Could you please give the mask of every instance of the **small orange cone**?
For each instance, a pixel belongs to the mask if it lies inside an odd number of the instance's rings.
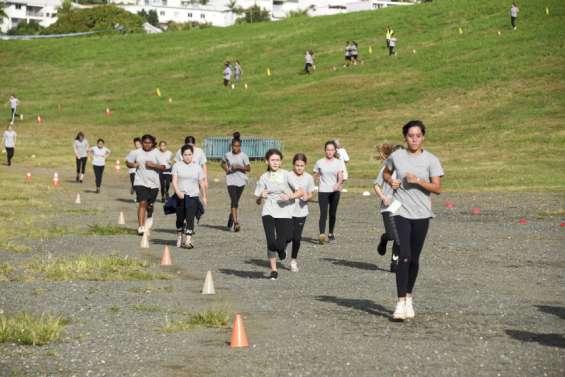
[[[565,227],[565,222],[561,222],[563,223],[560,223],[560,227]]]
[[[43,123],[43,119],[38,113],[36,120],[37,123],[39,124]]]
[[[522,225],[526,225],[527,223],[526,219],[523,217],[521,217],[519,221],[519,224]]]
[[[53,176],[52,182],[53,184],[53,186],[58,187],[59,185],[59,179],[58,174],[56,171]]]
[[[475,207],[471,209],[471,213],[474,215],[480,215],[481,213],[481,209],[479,207]]]
[[[446,207],[449,209],[451,209],[455,208],[454,204],[449,199],[446,203]]]
[[[118,222],[119,225],[125,225],[125,222],[124,213],[121,211],[119,215]]]
[[[115,169],[116,173],[119,173],[121,169],[120,161],[118,160],[116,160]]]
[[[112,114],[112,113],[109,107],[106,107],[105,115],[107,116],[111,116]]]
[[[248,343],[247,337],[241,316],[240,314],[236,314],[233,326],[233,331],[231,340],[230,344],[231,348],[244,348],[249,346]]]
[[[165,245],[160,264],[162,266],[171,266],[172,264],[171,256],[170,253],[169,249],[167,245]]]
[[[31,172],[28,172],[26,175],[26,182],[31,182],[32,178],[32,176]]]

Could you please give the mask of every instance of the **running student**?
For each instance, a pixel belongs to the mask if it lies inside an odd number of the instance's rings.
[[[314,190],[314,180],[312,176],[305,171],[307,162],[307,158],[305,154],[300,153],[293,156],[293,170],[289,175],[289,180],[293,187],[298,190],[303,192],[302,196],[298,197],[295,201],[292,217],[293,234],[292,241],[292,252],[290,266],[292,272],[299,272],[297,261],[298,253],[300,248],[303,229],[308,215],[308,201],[312,198]]]
[[[517,24],[516,24],[518,16],[519,10],[519,8],[516,3],[512,3],[511,9],[510,10],[511,20],[511,24],[513,28],[513,30],[516,30],[517,28]]]
[[[236,82],[238,83],[240,82],[243,71],[240,63],[239,60],[236,60],[234,66],[234,77]]]
[[[175,193],[179,199],[179,203],[176,214],[177,243],[177,247],[185,247],[189,249],[193,249],[192,238],[194,231],[194,222],[200,203],[200,197],[204,205],[207,205],[207,197],[205,187],[205,177],[202,167],[193,161],[193,147],[190,145],[185,145],[181,149],[182,160],[174,165],[172,169],[172,180]]]
[[[111,152],[104,144],[104,139],[98,139],[96,146],[93,146],[89,151],[91,155],[92,163],[95,176],[96,193],[100,193],[100,189],[106,160],[109,156]]]
[[[319,179],[319,191],[318,195],[320,212],[319,225],[319,243],[323,245],[326,241],[325,229],[329,209],[329,233],[327,239],[330,241],[335,241],[334,231],[336,220],[337,209],[340,197],[340,193],[343,187],[343,175],[345,168],[343,161],[337,158],[336,151],[337,147],[334,141],[329,141],[325,143],[325,157],[317,161],[314,168],[315,177]]]
[[[16,116],[17,117],[21,115],[17,114],[17,107],[19,104],[19,100],[14,94],[10,96],[9,101],[10,108],[11,112],[10,119],[11,119],[10,124],[14,124]]]
[[[398,262],[398,244],[395,240],[395,226],[390,211],[387,207],[392,203],[393,188],[385,181],[383,176],[385,167],[383,163],[383,166],[379,172],[377,177],[374,182],[374,190],[377,196],[380,200],[380,210],[383,220],[385,231],[386,232],[381,235],[377,250],[380,255],[385,255],[388,241],[394,241],[391,256],[390,271],[395,273]],[[395,150],[402,149],[402,145],[382,144],[378,146],[379,160],[384,162]],[[396,179],[396,172],[392,172],[392,179]]]
[[[270,149],[266,154],[265,159],[269,170],[261,176],[256,185],[255,194],[258,206],[264,201],[262,212],[262,220],[267,242],[267,253],[270,263],[271,270],[270,279],[274,280],[278,279],[278,275],[276,258],[277,253],[281,261],[286,258],[286,253],[285,249],[288,242],[292,240],[293,227],[292,224],[292,217],[294,209],[294,199],[304,195],[303,191],[296,191],[289,181],[289,173],[281,168],[283,156],[279,150],[275,149]]]
[[[386,31],[386,47],[389,48],[390,48],[390,39],[391,39],[394,32],[392,28],[389,26],[387,26]]]
[[[351,60],[354,65],[357,65],[358,61],[358,44],[354,41],[352,41],[351,46],[351,53],[350,51],[351,56]]]
[[[76,182],[82,183],[84,178],[85,170],[88,157],[89,147],[88,141],[87,141],[83,132],[79,132],[75,138],[73,145],[73,149],[75,154],[76,166]]]
[[[240,226],[238,216],[238,211],[239,201],[244,189],[248,182],[248,178],[247,174],[251,170],[249,158],[245,153],[241,151],[241,142],[239,132],[235,132],[231,144],[231,152],[227,152],[222,159],[221,166],[226,173],[226,180],[227,188],[230,199],[230,212],[227,226],[229,230],[233,227],[234,232],[240,232]]]
[[[164,203],[169,197],[169,191],[171,180],[171,173],[172,167],[171,163],[172,159],[172,152],[167,149],[167,141],[160,141],[159,144],[158,160],[160,165],[165,165],[165,170],[159,172],[160,185],[161,191],[161,199]]]
[[[14,156],[15,152],[16,141],[17,135],[13,128],[11,123],[4,132],[2,139],[2,143],[1,145],[5,148],[7,156],[7,166],[11,166],[11,162]]]
[[[134,148],[135,149],[131,150],[126,158],[126,165],[131,156],[133,158],[134,154],[135,156],[136,151],[141,149],[142,147],[141,142],[141,138],[137,137],[136,136],[133,140]],[[130,179],[131,184],[130,189],[130,194],[133,195],[134,193],[134,182],[136,174],[136,168],[129,168],[128,171]],[[137,201],[136,199],[133,200]]]
[[[394,320],[402,320],[415,317],[412,295],[419,269],[419,260],[428,229],[430,220],[434,215],[431,208],[430,193],[441,194],[441,177],[445,174],[437,157],[422,148],[425,136],[426,128],[420,120],[413,120],[403,126],[402,132],[408,149],[397,150],[385,161],[384,180],[394,189],[393,198],[403,205],[392,214],[397,233],[397,241],[399,245],[399,262],[396,273],[398,300],[393,316]],[[395,171],[398,178],[392,177]]]
[[[208,184],[207,175],[208,177],[207,158],[205,152],[200,148],[196,146],[196,140],[194,136],[187,136],[185,139],[185,145],[191,145],[193,148],[193,156],[192,161],[201,166],[204,172],[205,178],[205,186],[207,190]],[[175,153],[175,162],[179,162],[182,160],[181,153],[181,148]]]
[[[349,66],[351,62],[351,45],[349,41],[346,41],[345,54],[345,62],[344,67],[349,67]]]
[[[389,56],[396,56],[396,47],[397,39],[393,32],[391,33],[391,37],[389,40]]]
[[[126,161],[128,168],[135,168],[134,191],[135,189],[137,202],[139,202],[137,214],[138,220],[138,234],[141,235],[152,227],[153,221],[154,203],[159,192],[160,183],[159,180],[159,172],[165,170],[165,165],[159,165],[158,152],[155,148],[156,141],[154,136],[147,134],[141,138],[142,148],[137,150],[129,155]]]
[[[343,161],[344,165],[343,177],[344,183],[348,178],[348,173],[347,166],[350,160],[350,158],[346,150],[341,143],[339,139],[335,139],[334,141],[337,147],[336,151],[336,155],[339,159]]]
[[[223,82],[225,87],[227,88],[230,82],[231,78],[232,71],[231,70],[230,63],[226,61],[225,66],[223,73],[224,78]]]
[[[311,68],[313,71],[314,67],[314,54],[312,50],[307,50],[305,56],[305,64],[304,71],[306,74],[310,74]]]

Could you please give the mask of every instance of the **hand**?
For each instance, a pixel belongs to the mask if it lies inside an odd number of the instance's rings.
[[[392,197],[384,197],[386,198],[382,199],[384,205],[388,207],[391,203],[392,201]]]
[[[396,179],[391,179],[389,183],[391,187],[395,190],[401,187],[401,181]]]
[[[286,194],[281,194],[283,195],[280,195],[279,199],[282,201],[290,201],[291,199],[291,197],[290,196]]]
[[[268,198],[269,192],[268,190],[263,190],[261,194],[261,198],[266,198],[264,199]]]
[[[419,178],[414,175],[413,173],[407,172],[405,178],[408,183],[413,184],[418,184]]]
[[[333,186],[333,191],[341,191],[343,188],[343,184],[340,184],[338,183]]]
[[[203,197],[202,200],[202,201],[203,204],[206,208],[208,204],[208,200],[207,197]]]
[[[177,192],[177,197],[182,200],[184,199],[185,195],[185,194],[181,192]]]

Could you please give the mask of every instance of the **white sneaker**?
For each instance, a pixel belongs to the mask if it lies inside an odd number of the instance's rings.
[[[406,297],[406,317],[407,319],[411,319],[415,317],[415,312],[413,306],[413,301],[412,297]]]
[[[181,234],[177,236],[176,246],[177,248],[181,248],[183,244],[183,235]]]
[[[152,228],[153,224],[153,217],[148,217],[145,222],[145,226],[148,230]]]
[[[297,263],[298,262],[294,259],[292,259],[290,263],[290,268],[292,272],[298,272],[299,270]]]
[[[400,301],[400,299],[397,303],[395,310],[392,316],[393,319],[402,321],[406,319],[406,301],[404,300]]]
[[[138,235],[143,235],[145,230],[144,231],[144,227],[143,226],[139,226],[137,231]]]

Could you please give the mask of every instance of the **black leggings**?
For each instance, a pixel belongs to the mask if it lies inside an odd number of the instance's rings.
[[[194,232],[194,221],[198,206],[198,197],[190,197],[185,195],[184,199],[179,200],[179,205],[176,211],[176,227],[178,232],[182,232],[185,222],[186,222],[185,234],[192,235]]]
[[[76,171],[77,175],[80,174],[84,174],[85,172],[86,165],[87,161],[87,157],[83,157],[79,158],[76,158]]]
[[[412,293],[418,273],[419,267],[419,259],[426,237],[429,225],[430,219],[409,219],[399,216],[393,216],[396,227],[397,242],[399,245],[399,263],[396,272],[396,278],[398,297],[404,297],[408,294]]]
[[[279,252],[284,251],[288,242],[293,238],[293,222],[291,218],[275,218],[268,215],[262,217],[263,224],[267,242],[268,254],[268,258],[275,258]]]
[[[306,221],[306,217],[293,217],[292,220],[293,227],[292,248],[292,259],[296,259],[300,248],[303,229]]]
[[[171,174],[165,174],[162,172],[160,172],[159,175],[161,191],[161,196],[163,197],[169,193],[170,184],[171,180]]]
[[[319,225],[319,231],[321,235],[325,233],[326,222],[329,206],[329,233],[333,234],[335,226],[336,220],[337,208],[339,203],[340,197],[340,191],[335,191],[330,193],[322,192],[318,194],[320,212]]]
[[[229,185],[231,186],[227,186],[228,193],[230,198],[230,208],[238,208],[240,198],[244,190],[245,186],[237,186]]]
[[[389,44],[389,56],[391,56],[395,54],[395,46],[390,46]]]
[[[398,254],[398,244],[396,241],[397,236],[396,225],[393,217],[390,212],[382,212],[383,222],[385,229],[385,233],[381,235],[381,240],[394,241],[393,246],[393,256]]]
[[[511,23],[512,27],[516,27],[516,21],[517,17],[511,17]]]
[[[11,165],[11,161],[13,157],[15,152],[15,148],[13,147],[5,147],[7,155],[7,163],[9,167]]]
[[[130,181],[131,183],[131,187],[133,190],[135,178],[136,174],[134,171],[133,173],[129,173]]]
[[[94,172],[95,176],[96,187],[98,188],[101,186],[103,174],[105,166],[99,166],[93,165]]]

